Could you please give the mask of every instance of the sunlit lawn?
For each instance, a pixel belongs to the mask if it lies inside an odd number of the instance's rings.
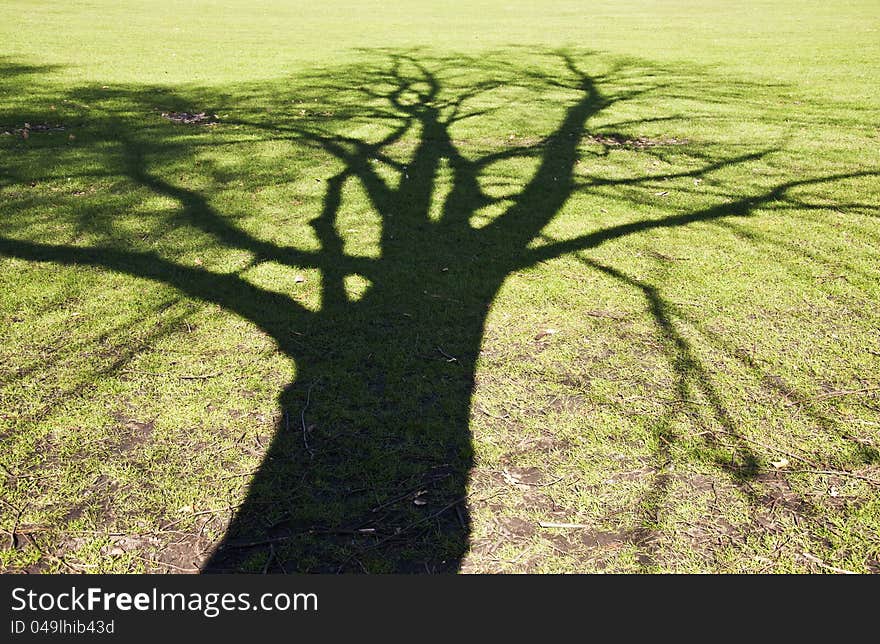
[[[0,550],[0,570],[11,572],[444,572],[880,572],[880,198],[880,9],[875,2],[488,2],[484,3],[118,2],[14,2],[0,25]]]

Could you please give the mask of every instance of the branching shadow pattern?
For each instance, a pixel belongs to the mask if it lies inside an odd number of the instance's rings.
[[[188,297],[217,305],[260,327],[297,366],[297,378],[278,394],[279,420],[275,435],[225,536],[202,568],[207,572],[236,571],[255,553],[271,550],[282,571],[456,571],[467,551],[470,526],[466,493],[473,457],[469,425],[472,393],[487,313],[508,275],[536,264],[648,232],[749,215],[756,208],[810,207],[797,191],[859,177],[850,174],[781,181],[764,192],[685,212],[599,227],[583,212],[583,233],[571,239],[551,240],[542,233],[575,193],[625,191],[665,179],[697,178],[773,155],[774,145],[729,156],[695,158],[694,168],[683,172],[614,178],[575,171],[585,154],[600,160],[624,139],[608,130],[584,144],[594,120],[613,106],[658,94],[672,96],[685,90],[694,77],[636,61],[616,61],[593,73],[590,55],[546,51],[542,66],[518,65],[502,55],[466,60],[414,51],[368,51],[362,64],[303,76],[296,87],[308,86],[330,116],[309,115],[273,88],[226,94],[207,91],[193,96],[162,90],[73,91],[68,100],[89,104],[109,135],[104,163],[147,191],[178,204],[174,223],[251,257],[242,272],[220,272],[179,262],[169,254],[112,244],[83,246],[22,238],[9,229],[0,239],[0,254],[29,261],[97,267],[170,285]],[[196,103],[222,105],[226,112],[219,127],[234,132],[224,144],[235,145],[237,136],[290,144],[291,155],[304,148],[332,159],[336,172],[324,179],[322,205],[310,222],[319,249],[309,250],[268,240],[237,225],[234,214],[219,211],[207,194],[180,186],[152,168],[158,158],[185,158],[201,145],[198,135],[162,136],[138,130],[120,104],[135,112],[153,104],[182,110]],[[705,438],[732,447],[725,466],[735,481],[746,481],[757,471],[754,446],[741,439],[707,373],[677,329],[657,288],[618,269],[583,255],[584,269],[604,275],[643,295],[680,378],[674,396],[687,399],[693,386],[702,392],[724,434]],[[547,98],[561,114],[553,131],[529,141],[485,144],[486,153],[463,149],[454,130],[499,108],[497,95],[513,87]],[[254,285],[245,271],[266,262],[321,273],[321,308],[312,311],[290,295]],[[368,257],[348,253],[340,222],[351,189],[362,193],[380,224],[379,253]],[[529,163],[530,177],[500,196],[483,179],[497,163]],[[105,218],[84,212],[78,226],[91,233],[113,233]],[[645,505],[649,514],[662,504],[666,474],[660,473]],[[344,284],[353,275],[369,284],[362,297],[352,299]],[[656,423],[660,446],[675,441],[665,418]],[[621,129],[663,121],[651,115],[616,124]],[[487,208],[496,214],[477,227],[474,216]],[[632,540],[645,544],[651,535],[637,527]],[[262,102],[276,106],[270,116],[252,108]],[[471,69],[462,81],[457,70]],[[17,180],[11,167],[5,180]]]

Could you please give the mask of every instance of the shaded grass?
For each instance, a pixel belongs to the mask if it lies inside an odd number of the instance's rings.
[[[0,416],[4,466],[2,524],[17,547],[1,551],[4,570],[479,571],[821,571],[805,553],[835,567],[875,572],[878,560],[877,451],[878,317],[876,104],[820,99],[789,83],[720,75],[704,67],[570,49],[538,52],[509,48],[474,56],[394,49],[359,51],[356,62],[318,65],[281,79],[216,86],[66,85],[38,66],[6,65],[0,124],[63,123],[65,131],[2,137]],[[169,123],[162,111],[217,112],[220,124],[200,127]],[[587,528],[541,528],[539,523],[576,523]]]

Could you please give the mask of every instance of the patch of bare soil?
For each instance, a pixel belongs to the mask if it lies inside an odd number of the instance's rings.
[[[498,531],[507,539],[526,538],[530,537],[535,534],[536,528],[534,522],[516,517],[506,517],[497,520]]]
[[[544,474],[538,467],[510,467],[505,469],[502,473],[505,482],[515,485],[530,486],[537,486],[542,484],[545,480]]]
[[[0,128],[2,135],[12,135],[19,136],[24,139],[28,139],[32,133],[47,133],[64,131],[66,129],[64,125],[60,124],[34,123],[36,124],[25,123],[22,127],[18,128],[14,127],[6,127]]]
[[[147,442],[153,434],[155,428],[155,424],[153,420],[143,422],[132,419],[128,419],[118,418],[122,423],[126,433],[122,435],[119,443],[116,449],[117,453],[122,453],[127,452]]]
[[[603,481],[606,484],[627,483],[632,482],[643,481],[652,476],[658,474],[658,468],[652,465],[648,465],[635,469],[626,471],[616,472]]]
[[[619,147],[633,149],[642,149],[654,147],[684,145],[688,144],[690,140],[671,137],[655,138],[643,137],[629,138],[619,134],[589,134],[586,138],[607,147]]]
[[[208,114],[204,112],[195,113],[185,112],[164,112],[160,115],[166,119],[175,123],[189,125],[213,125],[219,122],[219,118],[217,114]]]
[[[759,473],[754,479],[754,482],[760,484],[761,490],[758,500],[764,508],[771,511],[780,508],[799,515],[811,512],[811,506],[801,495],[793,490],[787,480],[776,472]]]
[[[564,531],[545,530],[542,536],[545,542],[556,552],[567,557],[572,562],[574,569],[605,568],[605,559],[621,548],[634,543],[632,535],[623,531],[608,531],[589,529],[584,528]]]
[[[548,435],[538,437],[528,437],[521,440],[507,452],[500,457],[500,463],[505,466],[515,465],[521,458],[539,454],[550,457],[564,453],[571,448],[571,442]],[[504,480],[499,482],[527,485],[540,485],[546,482],[544,474],[535,467],[506,467],[501,474]]]

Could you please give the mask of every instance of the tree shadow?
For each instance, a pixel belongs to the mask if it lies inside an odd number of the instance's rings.
[[[508,275],[541,262],[652,230],[749,215],[757,207],[786,203],[797,187],[873,174],[869,172],[785,182],[733,201],[672,215],[595,228],[587,215],[584,235],[534,246],[574,193],[611,189],[622,191],[659,181],[701,176],[772,156],[777,147],[701,160],[693,170],[611,178],[575,171],[582,156],[604,157],[624,139],[621,130],[662,121],[662,117],[633,118],[608,125],[584,147],[591,123],[612,106],[650,95],[693,92],[694,77],[636,61],[613,61],[601,73],[584,71],[591,61],[586,53],[544,52],[541,65],[522,65],[510,52],[464,60],[419,51],[370,51],[359,64],[302,75],[288,97],[277,85],[226,94],[208,91],[180,95],[159,88],[73,91],[69,99],[91,105],[89,117],[112,147],[103,159],[109,174],[121,173],[140,188],[179,204],[174,221],[219,245],[250,253],[247,269],[225,273],[187,264],[166,253],[111,244],[42,243],[14,236],[0,236],[0,254],[32,261],[98,267],[170,285],[192,298],[218,305],[258,326],[297,367],[296,378],[278,394],[279,419],[275,435],[224,537],[202,569],[206,572],[241,571],[258,559],[271,572],[442,572],[458,570],[471,535],[466,491],[474,457],[469,426],[477,362],[489,309]],[[208,195],[176,184],[152,169],[158,159],[187,160],[202,145],[236,145],[239,130],[264,142],[282,142],[332,158],[337,172],[323,179],[320,210],[310,223],[319,250],[305,250],[248,232],[231,213],[219,212]],[[588,260],[589,267],[643,293],[680,377],[677,394],[685,398],[689,382],[698,383],[734,444],[734,477],[754,476],[756,455],[743,441],[682,336],[674,329],[658,291],[612,267]],[[502,107],[506,91],[528,92],[535,101],[564,106],[550,134],[522,141],[500,138],[463,149],[457,129]],[[229,138],[207,142],[195,129],[169,132],[165,121],[132,127],[130,114],[151,106],[179,110],[209,104],[220,113]],[[245,271],[268,262],[321,274],[321,307],[310,310],[288,293],[252,283]],[[355,189],[380,223],[377,254],[350,254],[340,221]],[[491,185],[493,167],[509,161],[531,164],[530,178],[502,191]],[[78,230],[113,239],[113,220],[81,210]],[[354,276],[365,285],[356,297],[346,285]],[[665,483],[659,477],[651,504],[659,505]],[[476,226],[476,216],[487,209],[494,213]],[[671,440],[660,422],[660,442]]]

